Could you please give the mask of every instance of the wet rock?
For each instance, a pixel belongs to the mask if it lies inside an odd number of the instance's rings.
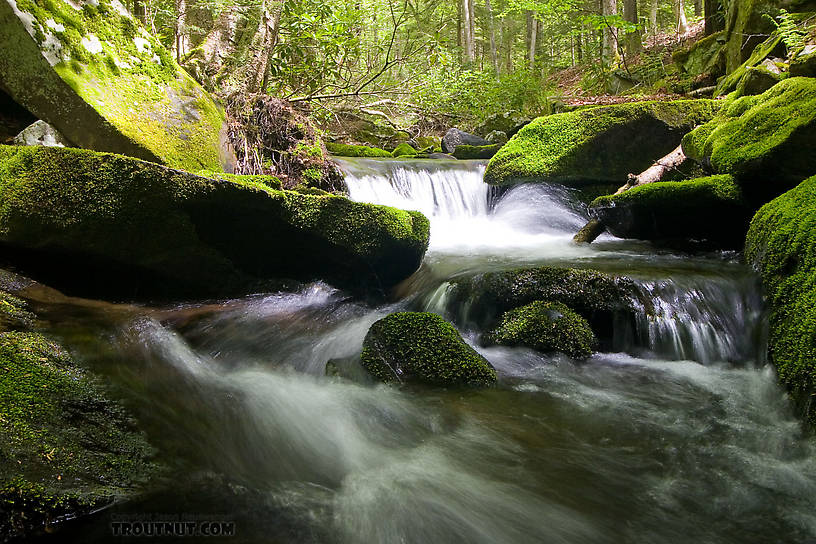
[[[585,319],[563,304],[550,302],[538,301],[504,313],[498,325],[483,338],[486,345],[523,346],[545,353],[560,352],[574,358],[585,358],[590,356],[597,341],[589,324]]]
[[[489,159],[495,155],[501,148],[503,144],[496,144],[492,145],[478,146],[463,145],[459,145],[453,153],[454,157],[460,160],[477,159]]]
[[[488,145],[491,143],[479,136],[467,133],[456,128],[450,128],[442,138],[442,151],[449,154],[453,154],[457,146],[461,145],[480,146]]]
[[[496,382],[496,372],[489,363],[464,341],[453,326],[438,315],[425,312],[398,312],[390,315],[374,323],[365,338],[361,360],[363,367],[378,381],[400,384],[420,384],[440,386],[487,386]]]

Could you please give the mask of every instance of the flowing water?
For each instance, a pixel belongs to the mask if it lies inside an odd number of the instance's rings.
[[[732,254],[682,255],[604,236],[588,248],[570,244],[571,235],[586,221],[583,210],[569,190],[548,186],[519,186],[499,196],[482,183],[483,163],[466,162],[344,160],[351,199],[422,210],[431,220],[431,244],[421,270],[401,286],[397,302],[370,308],[321,282],[294,293],[275,293],[161,309],[137,308],[113,317],[61,308],[54,330],[122,390],[158,448],[158,458],[169,467],[156,490],[139,502],[125,504],[61,533],[64,541],[101,542],[110,538],[109,516],[184,513],[236,521],[236,542],[423,543],[555,543],[804,542],[816,536],[816,444],[803,431],[763,357],[765,333],[761,299],[755,277]],[[476,273],[543,264],[594,268],[631,276],[655,308],[630,330],[616,331],[613,350],[582,361],[515,348],[477,346],[478,329],[462,324],[461,333],[499,370],[500,386],[482,391],[389,388],[368,383],[355,360],[369,326],[384,315],[402,309],[426,309],[454,319],[463,312],[447,295],[451,279]],[[351,379],[326,376],[325,367],[334,358]]]

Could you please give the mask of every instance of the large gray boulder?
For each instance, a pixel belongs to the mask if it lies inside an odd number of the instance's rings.
[[[456,128],[450,128],[443,137],[441,145],[443,152],[450,154],[453,154],[457,146],[461,145],[478,146],[490,145],[490,142],[479,136],[462,131]]]
[[[71,147],[70,143],[56,128],[43,121],[39,120],[27,127],[16,136],[12,142],[16,145],[58,147]]]

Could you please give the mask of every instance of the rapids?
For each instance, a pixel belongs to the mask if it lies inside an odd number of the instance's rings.
[[[121,389],[158,449],[157,459],[170,468],[159,486],[141,502],[125,504],[62,532],[65,542],[103,542],[109,538],[108,515],[186,514],[236,521],[237,535],[228,542],[431,543],[516,543],[801,542],[816,537],[816,443],[804,432],[765,361],[765,318],[756,278],[731,254],[684,255],[605,236],[588,248],[572,245],[571,236],[586,221],[583,209],[571,191],[553,186],[520,186],[500,195],[482,183],[483,163],[466,161],[401,161],[358,159],[342,161],[351,199],[423,211],[431,221],[431,245],[421,269],[401,286],[398,301],[371,308],[320,282],[293,293],[263,293],[239,299],[133,311],[124,318],[81,317],[64,308],[53,314],[54,331]],[[498,369],[500,386],[485,391],[402,390],[369,384],[354,361],[370,324],[400,309],[422,309],[453,317],[466,313],[445,295],[451,279],[462,275],[541,264],[595,268],[631,276],[656,309],[632,330],[616,330],[614,350],[580,362],[519,348],[477,347],[478,330],[465,327],[461,333]],[[335,359],[355,380],[326,376],[325,365]]]

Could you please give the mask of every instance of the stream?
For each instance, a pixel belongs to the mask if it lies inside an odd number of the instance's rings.
[[[422,211],[431,221],[431,243],[421,269],[400,286],[398,302],[371,308],[322,282],[292,293],[261,293],[239,299],[117,311],[85,309],[68,305],[48,309],[52,331],[116,386],[142,422],[167,469],[147,497],[115,507],[61,531],[64,542],[109,542],[111,516],[190,515],[235,522],[236,535],[220,541],[301,543],[677,543],[816,542],[816,443],[803,429],[765,359],[765,318],[757,279],[734,253],[682,254],[604,235],[590,246],[573,246],[571,238],[587,219],[574,193],[558,186],[522,185],[500,194],[482,183],[483,162],[343,159],[351,199]],[[584,267],[630,276],[655,306],[653,314],[615,332],[612,348],[583,362],[518,348],[478,346],[478,331],[447,295],[451,279],[484,272],[539,265]],[[499,372],[499,386],[485,390],[398,389],[369,383],[354,362],[370,324],[389,313],[405,309],[437,312],[459,324],[461,333]],[[328,360],[341,360],[354,380],[325,375]]]

